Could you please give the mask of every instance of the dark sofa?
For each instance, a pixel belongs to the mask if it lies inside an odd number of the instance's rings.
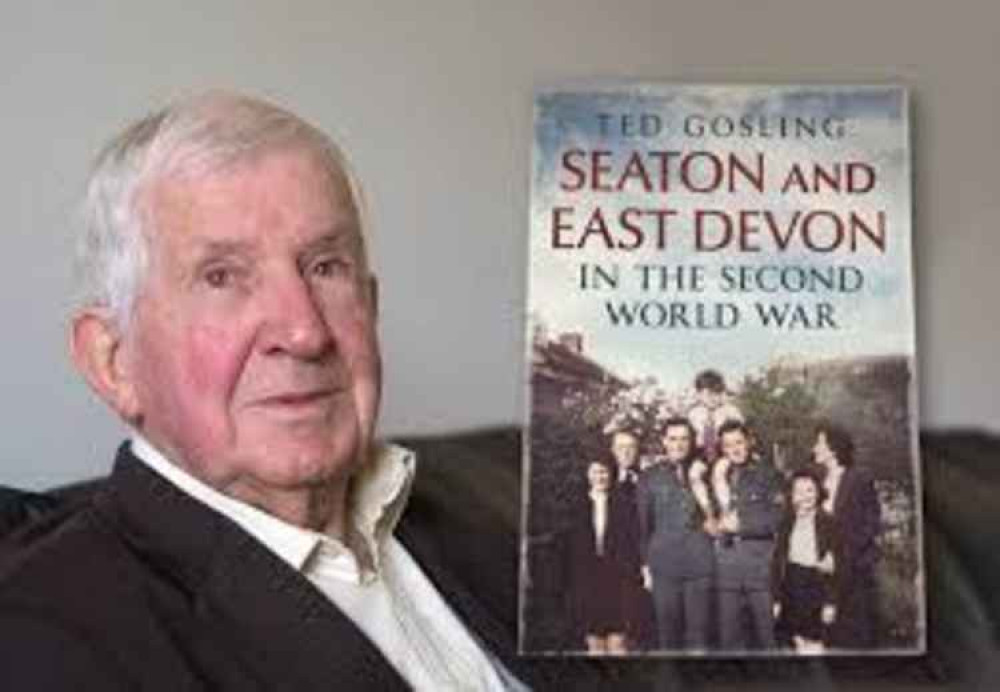
[[[808,688],[866,690],[999,689],[1000,670],[1000,438],[971,432],[921,435],[923,465],[925,552],[928,605],[928,655],[917,657],[866,657],[819,660],[689,660],[597,661],[578,659],[538,658],[532,664],[553,689],[686,689],[795,690]],[[470,584],[483,585],[480,594],[496,612],[505,613],[512,632],[516,629],[518,531],[520,520],[520,431],[511,428],[463,434],[401,440],[420,455],[422,480],[412,500],[437,517],[444,535],[452,536],[439,547]],[[30,539],[32,521],[53,512],[69,512],[101,487],[100,479],[40,494],[0,488],[0,552],[15,553],[20,542]],[[496,579],[497,554],[505,555],[502,563],[506,578]]]

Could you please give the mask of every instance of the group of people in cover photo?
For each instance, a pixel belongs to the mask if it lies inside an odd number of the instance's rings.
[[[849,430],[830,422],[818,423],[811,438],[811,459],[782,474],[759,443],[757,433],[730,396],[721,373],[705,369],[695,377],[693,406],[658,419],[653,429],[642,429],[629,419],[608,421],[606,428],[607,456],[585,460],[586,491],[564,540],[568,588],[567,609],[580,648],[590,654],[780,652],[810,654],[871,649],[876,645],[876,575],[880,506],[872,474],[855,466],[855,443]]]

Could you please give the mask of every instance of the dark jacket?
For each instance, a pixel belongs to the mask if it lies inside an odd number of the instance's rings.
[[[238,526],[188,496],[140,462],[123,445],[108,483],[90,502],[77,509],[57,511],[17,536],[18,549],[7,548],[0,570],[0,690],[317,690],[408,689],[406,683],[354,624],[304,578]],[[487,647],[523,679],[512,646],[512,612],[497,618],[485,606],[480,592],[474,597],[445,566],[449,539],[470,530],[439,511],[427,511],[416,494],[396,533],[460,617]],[[502,579],[513,583],[513,554],[495,556],[493,564]],[[465,544],[466,560],[473,559]]]
[[[838,615],[831,634],[832,644],[838,648],[863,650],[876,646],[877,612],[878,605],[875,590],[875,567],[878,557],[877,537],[881,526],[880,507],[872,476],[866,471],[853,466],[845,469],[834,500],[833,519],[841,538],[839,551],[836,556],[839,584],[837,604]]]
[[[639,558],[638,551],[638,540],[634,504],[628,495],[618,490],[612,490],[608,496],[607,520],[603,542],[603,556],[613,563],[621,567],[623,576],[627,574],[634,579],[638,573]],[[584,570],[597,556],[593,517],[593,504],[588,495],[578,501],[573,526],[569,533],[571,561],[577,570]]]
[[[580,635],[609,628],[613,631],[631,631],[636,617],[636,600],[640,582],[637,529],[634,502],[627,490],[617,487],[609,493],[602,553],[598,554],[594,526],[594,506],[589,496],[580,499],[574,512],[574,520],[568,532],[567,581],[571,621]]]
[[[880,529],[880,506],[872,477],[868,472],[852,466],[844,470],[836,495],[832,514],[842,536],[840,555],[842,569],[848,579],[871,579],[878,554],[876,539]]]

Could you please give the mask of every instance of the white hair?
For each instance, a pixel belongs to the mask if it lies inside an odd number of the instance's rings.
[[[121,329],[126,328],[148,264],[151,215],[143,202],[143,194],[156,182],[173,175],[204,175],[223,170],[266,152],[291,147],[302,147],[318,155],[334,180],[345,180],[362,229],[362,254],[368,218],[360,185],[340,149],[327,135],[294,114],[266,101],[231,92],[211,91],[180,100],[130,125],[106,145],[98,156],[90,176],[83,205],[83,230],[78,250],[79,305],[105,308]]]

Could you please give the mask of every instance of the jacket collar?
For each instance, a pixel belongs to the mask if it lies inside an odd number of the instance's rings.
[[[407,689],[407,685],[364,634],[311,583],[229,519],[184,493],[133,456],[127,444],[120,447],[106,492],[96,499],[96,511],[119,532],[130,548],[163,573],[192,598],[192,609],[203,620],[206,631],[219,630],[220,646],[232,646],[235,654],[255,669],[267,669],[266,679],[289,680],[289,687],[303,689],[327,689],[334,680],[345,689],[375,688]]]

